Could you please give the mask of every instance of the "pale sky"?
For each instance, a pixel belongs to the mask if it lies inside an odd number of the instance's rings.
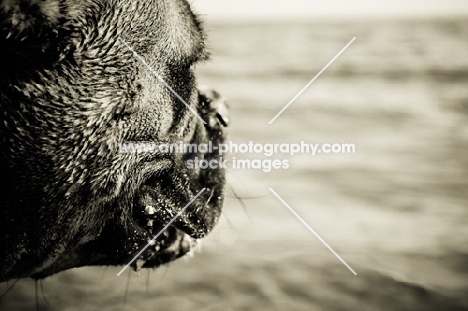
[[[211,17],[215,18],[248,16],[253,17],[283,17],[306,16],[322,15],[326,16],[333,15],[343,15],[347,16],[358,15],[436,15],[459,14],[468,14],[468,0],[319,0],[207,0],[191,0],[198,13],[205,14]]]

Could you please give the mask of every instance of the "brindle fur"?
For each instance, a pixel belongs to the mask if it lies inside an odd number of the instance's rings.
[[[221,124],[205,126],[124,46],[119,36],[131,45],[168,84],[206,120],[215,117],[197,90],[191,64],[207,59],[202,25],[185,0],[162,0],[142,1],[120,0],[0,0],[0,140],[0,280],[30,276],[39,278],[73,267],[88,265],[124,265],[138,248],[148,240],[149,235],[138,219],[142,202],[147,198],[159,207],[157,216],[161,224],[167,222],[202,188],[209,189],[174,224],[197,239],[206,235],[217,222],[222,204],[224,176],[222,171],[187,171],[183,161],[194,155],[166,155],[118,153],[119,144],[128,141],[152,141],[221,142],[225,135]],[[147,267],[157,266],[182,254],[170,254],[145,263]],[[211,157],[215,155],[206,154],[197,156]]]

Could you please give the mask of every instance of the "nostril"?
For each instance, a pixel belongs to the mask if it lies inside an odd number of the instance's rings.
[[[217,109],[216,108],[217,114],[218,119],[224,127],[227,127],[229,125],[230,121],[228,108],[224,100],[218,102]]]
[[[213,128],[220,124],[225,127],[229,126],[230,121],[228,107],[224,98],[222,98],[218,92],[214,90],[210,89],[203,89],[199,91],[199,95],[202,103],[201,108],[204,115],[208,117],[209,126]]]

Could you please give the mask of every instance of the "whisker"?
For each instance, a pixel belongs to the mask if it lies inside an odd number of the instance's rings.
[[[49,301],[46,298],[44,293],[43,282],[44,284],[43,280],[40,280],[40,285],[42,297],[44,301],[45,301],[47,305],[50,305]]]
[[[150,275],[151,269],[148,268],[147,271],[146,287],[146,293],[148,296],[149,291],[149,287]]]
[[[36,311],[39,311],[40,310],[39,305],[38,290],[38,280],[35,280],[35,299],[36,307]]]
[[[244,198],[240,197],[232,186],[228,183],[225,185],[228,186],[232,193],[233,193],[234,197],[241,205],[250,222],[252,223],[252,221],[249,214],[247,208],[248,210],[247,206],[244,201]]]
[[[221,214],[224,218],[230,229],[232,233],[234,233],[236,237],[239,237],[239,235],[237,231],[232,223],[225,214],[223,211]],[[249,219],[250,221],[250,218]]]
[[[127,269],[129,270],[127,280],[125,292],[124,298],[124,302],[123,303],[125,307],[127,300],[127,299],[129,288],[131,276],[132,269]]]
[[[238,195],[234,188],[227,182],[225,182],[224,186],[228,186],[230,187],[226,189],[231,191],[234,196],[233,198],[252,199],[258,199],[266,197],[270,195],[269,193],[264,194],[266,195],[256,196],[242,196]],[[235,174],[231,171],[227,170],[228,174],[229,173],[239,181],[240,181],[245,188],[247,188],[243,181]],[[227,196],[225,197],[231,197],[229,196],[225,195]]]
[[[21,279],[16,279],[13,283],[12,285],[8,286],[8,282],[7,284],[8,288],[5,291],[5,292],[0,295],[0,298],[3,298],[8,292],[12,290],[15,286]]]

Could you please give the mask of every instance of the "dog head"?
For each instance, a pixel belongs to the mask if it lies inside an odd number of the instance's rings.
[[[0,0],[0,110],[2,115],[0,125],[0,236],[2,279],[30,276],[40,278],[70,268],[88,265],[124,265],[167,224],[174,220],[139,258],[138,267],[156,267],[183,255],[217,223],[223,200],[224,173],[222,169],[187,169],[186,162],[192,159],[216,159],[216,153],[211,151],[183,152],[122,152],[122,144],[129,142],[212,144],[216,146],[224,141],[226,120],[223,104],[216,93],[197,90],[192,66],[207,58],[203,28],[185,0],[132,1],[128,0]],[[196,200],[175,217],[198,194]]]

